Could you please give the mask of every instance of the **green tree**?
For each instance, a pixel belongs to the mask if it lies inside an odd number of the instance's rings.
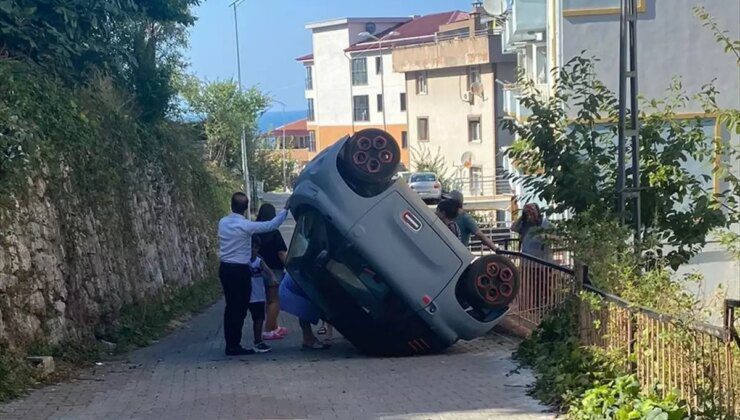
[[[247,134],[247,147],[248,155],[252,161],[257,145],[255,141],[258,119],[262,115],[269,105],[270,99],[256,88],[251,88],[242,92],[235,81],[230,80],[207,83],[200,81],[193,77],[186,77],[182,84],[181,94],[187,102],[188,109],[203,119],[206,140],[205,159],[219,167],[226,168],[236,173],[241,173],[241,147],[240,143],[242,127],[245,127]]]
[[[199,4],[200,0],[2,0],[0,4],[0,55],[36,64],[68,84],[85,85],[95,73],[110,76],[122,90],[134,94],[141,118],[148,122],[160,120],[171,107],[171,101],[176,92],[171,83],[173,73],[182,67],[181,50],[187,43],[186,28],[196,22],[190,8]]]
[[[523,173],[514,177],[532,192],[552,205],[555,212],[577,214],[590,211],[613,219],[616,208],[616,126],[618,107],[617,99],[597,78],[592,60],[577,56],[559,70],[553,96],[546,98],[538,91],[533,82],[520,77],[519,82],[523,93],[521,103],[532,111],[527,123],[504,119],[502,126],[519,137],[507,153]],[[672,245],[672,249],[667,256],[673,268],[685,262],[706,244],[708,234],[714,229],[727,226],[730,220],[722,210],[721,194],[706,187],[711,178],[711,170],[701,174],[692,173],[685,163],[692,161],[712,167],[715,156],[714,139],[706,135],[701,118],[679,120],[676,114],[691,98],[683,92],[679,81],[674,81],[670,87],[667,99],[644,103],[640,131],[641,185],[647,188],[642,192],[642,231],[647,243]],[[711,99],[712,93],[707,89],[697,94],[698,99]]]
[[[441,153],[441,149],[438,147],[434,153],[428,148],[422,145],[420,148],[411,150],[411,165],[415,172],[428,172],[436,174],[445,191],[451,189],[451,180],[449,176],[449,168],[445,158]]]
[[[249,160],[250,172],[255,178],[264,182],[264,187],[265,191],[275,191],[283,189],[286,185],[283,182],[283,155],[280,150],[270,146],[263,138],[256,142],[256,147]],[[295,175],[297,167],[297,162],[285,154],[285,179],[288,186],[291,185],[291,181]]]

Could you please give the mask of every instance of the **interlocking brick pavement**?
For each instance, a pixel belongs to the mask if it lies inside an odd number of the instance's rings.
[[[517,344],[509,338],[494,334],[469,342],[460,342],[443,354],[421,357],[399,358],[370,358],[358,353],[340,337],[328,351],[301,351],[297,321],[286,315],[282,320],[292,331],[285,340],[272,342],[274,346],[272,353],[229,358],[223,355],[221,320],[223,307],[220,302],[153,346],[135,351],[122,361],[109,362],[80,372],[71,381],[33,391],[25,397],[0,407],[0,419],[254,419],[261,418],[278,419],[309,418],[344,419],[378,418],[397,419],[548,419],[553,417],[524,393],[532,375],[525,371],[508,375],[516,367],[509,357]],[[245,326],[245,339],[252,336],[250,329]]]

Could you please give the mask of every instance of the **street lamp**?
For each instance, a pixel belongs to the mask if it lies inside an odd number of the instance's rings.
[[[241,141],[241,153],[244,182],[244,192],[251,201],[248,163],[247,158],[246,128],[244,123],[242,123],[242,129],[240,143]],[[243,91],[241,71],[240,47],[239,40],[238,21],[237,8],[247,0],[235,0],[228,6],[233,8],[234,15],[235,31],[236,43],[237,65],[238,76],[239,92]]]
[[[362,32],[358,34],[359,37],[370,38],[374,39],[378,41],[378,54],[381,60],[381,89],[382,107],[383,127],[386,132],[387,130],[386,119],[386,115],[384,83],[384,79],[385,67],[383,64],[382,50],[382,46],[383,42],[387,37],[400,35],[398,32],[392,31],[386,34],[380,38],[368,32]]]
[[[286,126],[288,122],[285,120],[286,114],[286,107],[285,103],[277,100],[272,101],[282,106],[283,119],[282,130],[282,147],[281,145],[282,153],[282,176],[284,188],[284,192],[288,192],[287,180],[286,165]]]

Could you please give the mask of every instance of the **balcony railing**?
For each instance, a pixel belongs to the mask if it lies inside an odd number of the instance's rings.
[[[450,181],[449,189],[461,191],[466,198],[474,199],[484,197],[492,197],[511,194],[511,189],[508,180],[500,168],[499,170],[500,176],[493,176],[474,178],[464,178],[454,179]]]
[[[488,28],[477,30],[471,35],[469,30],[452,31],[444,33],[437,33],[435,36],[435,42],[439,42],[452,40],[459,39],[464,39],[474,37],[492,36],[500,33],[502,31],[500,29]]]

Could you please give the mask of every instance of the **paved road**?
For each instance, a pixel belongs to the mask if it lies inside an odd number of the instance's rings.
[[[330,351],[301,352],[297,321],[286,315],[282,321],[291,331],[289,338],[275,343],[273,353],[235,358],[223,357],[221,320],[223,303],[219,302],[155,345],[134,352],[125,359],[82,371],[69,382],[34,391],[24,398],[0,407],[0,419],[254,419],[259,418],[282,419],[305,418],[354,419],[374,418],[405,419],[551,419],[552,415],[544,413],[544,408],[525,395],[525,388],[532,376],[526,371],[508,375],[515,367],[509,356],[517,344],[512,339],[494,334],[469,342],[459,343],[443,354],[423,357],[399,358],[370,358],[359,354],[344,340],[338,338]],[[250,327],[245,327],[245,337],[251,337]]]

